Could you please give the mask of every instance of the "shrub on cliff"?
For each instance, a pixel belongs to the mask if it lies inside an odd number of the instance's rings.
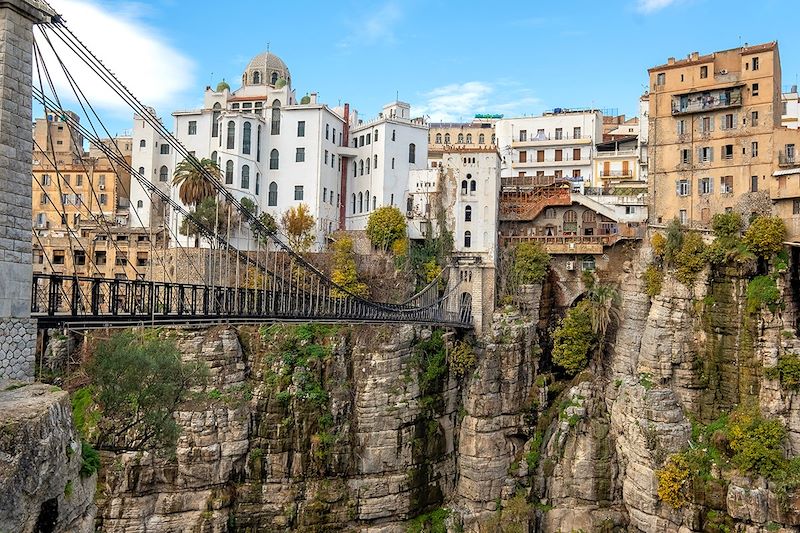
[[[781,299],[781,294],[774,279],[769,276],[758,276],[748,282],[746,295],[747,309],[748,313],[756,313],[766,305],[773,313],[777,308]]]
[[[743,223],[741,215],[735,212],[730,212],[728,213],[718,213],[713,216],[711,224],[713,232],[716,238],[728,239],[737,238],[739,237],[743,226]]]
[[[691,285],[694,281],[697,275],[706,265],[705,250],[706,248],[701,235],[695,232],[689,232],[682,237],[680,248],[674,255],[674,264],[676,268],[676,272],[675,277],[681,282],[686,285]]]
[[[786,229],[783,220],[778,217],[769,217],[759,216],[753,221],[745,232],[743,237],[743,241],[751,252],[757,256],[763,258],[768,258],[780,252],[783,248],[783,243],[786,237]]]
[[[766,373],[767,377],[771,379],[779,379],[782,387],[789,390],[797,390],[800,386],[800,357],[794,353],[785,353],[778,358],[778,363],[775,367],[767,368]]]
[[[394,242],[406,236],[406,219],[397,207],[390,206],[386,206],[377,209],[371,213],[368,219],[366,231],[367,236],[375,247],[385,251],[391,248]]]
[[[547,252],[538,244],[532,243],[521,243],[515,247],[513,254],[512,273],[514,280],[517,284],[527,284],[540,283],[545,279],[551,258]]]
[[[656,475],[658,482],[657,493],[660,500],[677,509],[681,508],[690,501],[689,494],[691,474],[688,461],[683,454],[675,454],[669,458],[663,468],[656,471]]]
[[[592,327],[592,318],[587,300],[570,309],[554,332],[553,337],[554,343],[552,353],[552,359],[555,364],[563,369],[567,375],[572,376],[576,375],[587,366],[591,350],[595,347],[597,339]]]
[[[661,293],[664,277],[664,272],[653,264],[649,264],[643,275],[646,292],[651,298]]]
[[[664,258],[666,247],[666,238],[660,233],[655,233],[651,239],[651,245],[655,256],[662,259]]]
[[[359,296],[363,297],[367,295],[368,291],[367,285],[359,281],[353,252],[353,241],[348,235],[340,235],[334,244],[333,267],[331,275],[332,281],[350,293]],[[346,296],[346,292],[333,288],[331,292],[332,296],[337,298]]]
[[[784,454],[783,442],[787,434],[787,430],[779,420],[762,418],[757,406],[739,407],[730,417],[730,426],[728,432],[729,446],[733,453],[732,460],[742,471],[753,471],[765,477],[770,477],[785,469],[786,461]]]
[[[125,331],[114,335],[109,339],[98,344],[92,360],[86,367],[86,372],[92,383],[91,392],[93,401],[99,409],[100,417],[97,423],[96,444],[99,448],[117,451],[137,451],[149,449],[174,447],[179,430],[172,416],[178,405],[186,399],[191,387],[202,384],[206,375],[206,367],[198,363],[184,363],[174,341],[170,339],[159,337],[158,332],[152,331],[142,333]]]

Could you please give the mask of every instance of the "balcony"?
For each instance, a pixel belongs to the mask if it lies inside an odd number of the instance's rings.
[[[512,177],[505,177],[501,178],[501,182],[502,188],[512,188],[535,187],[545,187],[554,185],[557,179],[553,176],[514,176]]]
[[[559,136],[543,135],[536,135],[522,139],[517,138],[512,140],[512,148],[517,148],[529,146],[537,146],[570,145],[590,145],[592,141],[591,135],[581,135],[577,137],[566,134]]]
[[[707,112],[742,106],[742,96],[741,87],[703,92],[693,93],[686,95],[672,96],[672,115],[678,115]]]
[[[633,158],[639,155],[639,149],[628,149],[626,150],[606,151],[602,151],[596,150],[594,156],[597,159],[629,157]]]
[[[778,157],[779,161],[779,166],[784,167],[788,167],[795,166],[800,164],[800,160],[794,151],[788,152],[784,150],[779,152]]]
[[[627,170],[601,170],[599,174],[601,178],[609,179],[614,178],[633,178],[633,172],[631,168]]]

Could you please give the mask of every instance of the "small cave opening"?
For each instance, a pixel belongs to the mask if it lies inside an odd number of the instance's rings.
[[[55,531],[58,520],[58,502],[57,498],[52,498],[45,501],[41,504],[40,510],[35,527],[34,533],[51,533]]]
[[[794,326],[795,334],[800,336],[800,247],[791,246],[790,249],[790,261],[789,278],[790,300],[789,304],[791,307],[792,315],[794,319]]]

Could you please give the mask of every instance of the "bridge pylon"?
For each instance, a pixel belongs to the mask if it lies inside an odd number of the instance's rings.
[[[0,100],[3,104],[0,110],[0,379],[16,379],[32,381],[34,377],[35,346],[37,330],[36,319],[31,317],[32,259],[32,178],[32,77],[33,25],[50,21],[54,14],[46,4],[37,0],[0,0]]]

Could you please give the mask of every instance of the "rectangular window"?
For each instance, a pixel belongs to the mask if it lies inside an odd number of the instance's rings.
[[[171,145],[162,143],[160,146],[160,154],[165,155],[166,155],[170,153],[170,146]]]
[[[326,140],[329,140],[330,134],[330,128],[329,124],[326,124],[325,131],[325,136]]]
[[[572,173],[572,176],[575,178],[579,178],[581,177],[581,173],[580,169],[574,169]]]
[[[722,128],[725,129],[732,129],[735,127],[734,122],[734,115],[730,113],[729,114],[725,114],[723,117],[722,124]]]
[[[751,176],[751,187],[750,185],[751,192],[758,192],[758,176]]]
[[[574,148],[573,151],[573,160],[577,161],[581,160],[581,149],[579,148]]]
[[[196,135],[197,133],[197,122],[195,121],[189,121],[188,124],[188,135]]]
[[[305,160],[305,148],[298,147],[297,149],[296,147],[296,162],[304,162]]]
[[[65,262],[65,251],[63,250],[54,250],[53,253],[53,264],[59,265],[63,265]]]
[[[707,78],[708,76],[708,66],[701,66],[700,69],[700,78],[703,79]]]
[[[793,203],[793,215],[799,215],[800,213],[800,200],[794,198]]]
[[[558,179],[559,179],[563,178],[563,170],[555,170],[554,173],[554,177]]]
[[[665,85],[665,73],[658,73],[656,79],[656,84],[657,86],[661,86]]]
[[[81,174],[77,174],[76,177],[76,186],[82,186],[83,184],[83,175]]]
[[[700,161],[704,162],[708,162],[712,160],[713,157],[712,152],[712,148],[710,147],[702,147],[699,149],[700,155]]]
[[[127,253],[123,252],[118,252],[116,256],[115,257],[115,265],[118,266],[125,266],[127,263]]]
[[[730,144],[722,146],[722,158],[728,160],[733,158],[733,144]]]
[[[366,143],[367,145],[371,144],[371,134],[368,133],[366,136]]]
[[[328,163],[328,150],[325,150],[324,153],[324,164],[327,165]]]
[[[544,162],[544,158],[545,154],[544,150],[537,150],[537,162]]]
[[[752,60],[752,70],[754,70],[754,71],[759,69],[759,58],[757,57],[753,57]]]
[[[701,133],[707,133],[711,131],[712,131],[713,127],[712,126],[713,124],[711,120],[711,117],[702,117],[701,120],[701,125],[700,129]]]
[[[322,201],[325,202],[327,201],[327,188],[323,188],[323,196]]]
[[[701,178],[698,182],[699,194],[703,195],[707,195],[713,192],[712,186],[712,182],[711,178],[707,177],[705,178]]]
[[[636,208],[633,206],[625,206],[625,214],[628,215],[634,215],[636,212]]]
[[[525,151],[520,151],[519,154],[519,162],[522,163],[523,163],[527,162],[527,152]]]
[[[50,175],[46,174],[42,174],[41,178],[41,182],[43,186],[47,186],[51,184],[51,179]]]
[[[559,140],[563,139],[563,129],[561,128],[556,128],[555,131],[555,139],[558,140]]]
[[[103,193],[102,192],[99,196],[99,203],[102,205],[106,205],[107,203],[107,194]]]
[[[757,157],[758,155],[758,142],[751,142],[751,156],[753,157]]]
[[[680,119],[677,124],[677,134],[679,135],[683,135],[687,133],[686,125],[686,121],[684,119]]]
[[[85,251],[81,250],[74,250],[74,264],[80,266],[82,266],[86,264],[86,258]]]
[[[720,194],[729,194],[733,193],[733,176],[722,176],[720,179]]]
[[[681,225],[686,225],[688,222],[687,210],[683,209],[682,208],[679,212],[679,221]]]
[[[555,152],[555,161],[562,161],[563,159],[563,154],[562,149],[556,149]]]
[[[682,149],[681,152],[681,163],[684,164],[690,164],[691,162],[691,151],[688,149]]]
[[[683,179],[685,180],[678,180],[677,185],[677,192],[676,190],[678,196],[688,196],[690,193],[690,187],[689,180]]]
[[[302,201],[304,196],[304,187],[302,186],[295,186],[294,189],[294,199],[297,201]]]
[[[574,127],[573,130],[573,138],[576,139],[580,139],[581,137],[581,128],[579,127]]]
[[[753,83],[751,87],[751,92],[752,96],[757,96],[759,93],[759,84],[757,83]]]
[[[306,122],[304,121],[298,121],[297,126],[297,136],[300,137],[304,137],[305,135],[305,130]]]
[[[520,130],[519,135],[519,140],[522,142],[527,141],[527,130]]]
[[[752,111],[751,114],[751,126],[756,127],[754,126],[758,126],[758,120],[759,116],[758,111]]]

